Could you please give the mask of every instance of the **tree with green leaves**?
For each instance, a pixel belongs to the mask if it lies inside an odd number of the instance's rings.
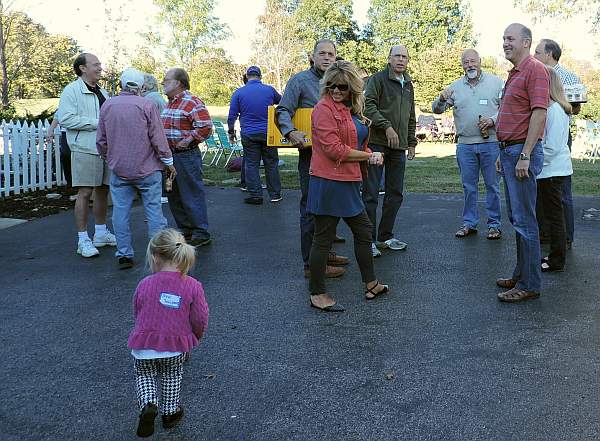
[[[281,93],[285,84],[292,75],[308,67],[308,53],[303,50],[302,42],[298,36],[298,23],[294,20],[292,10],[288,1],[274,0],[267,0],[264,13],[259,16],[257,30],[252,42],[253,50],[252,62],[260,66],[263,72],[264,81],[273,85]]]
[[[534,19],[546,17],[561,18],[569,18],[578,14],[584,14],[588,16],[592,24],[592,33],[600,33],[600,0],[515,0],[515,3],[521,4],[528,13],[531,13]]]
[[[168,27],[170,34],[167,44],[167,53],[175,61],[184,67],[189,68],[198,52],[204,49],[212,47],[219,41],[227,37],[229,33],[228,28],[217,17],[213,15],[215,0],[153,0],[159,10],[158,18],[160,22]]]
[[[72,80],[73,75],[71,66],[72,60],[78,50],[76,42],[69,37],[49,34],[42,25],[36,23],[24,13],[17,11],[7,11],[5,7],[0,0],[0,65],[2,80],[0,93],[2,100],[2,109],[10,109],[11,100],[25,98],[55,97],[59,95],[64,86]]]
[[[315,42],[321,39],[329,39],[333,41],[339,46],[348,41],[357,41],[358,27],[356,23],[353,19],[353,4],[352,0],[302,0],[293,14],[293,19],[297,23],[298,29],[298,35],[305,49],[308,51],[312,50]]]
[[[472,44],[472,23],[469,8],[460,0],[372,0],[368,14],[375,47],[380,48],[382,62],[387,56],[387,52],[392,45],[403,44],[408,48],[409,54],[413,57],[418,53],[434,47],[439,44]]]
[[[193,63],[189,70],[191,91],[198,96],[206,103],[210,105],[224,106],[229,104],[231,96],[236,89],[242,85],[242,76],[245,71],[244,66],[235,64],[226,54],[223,49],[218,48],[212,50],[201,57],[198,57],[198,61]]]
[[[464,74],[461,63],[461,55],[464,48],[454,45],[450,45],[443,43],[438,43],[432,47],[426,49],[410,61],[409,66],[414,83],[415,95],[415,101],[420,104],[426,110],[430,111],[430,104],[440,92],[452,82]]]

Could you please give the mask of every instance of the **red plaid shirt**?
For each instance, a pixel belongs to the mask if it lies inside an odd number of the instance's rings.
[[[175,151],[183,151],[195,147],[198,143],[203,141],[211,135],[213,123],[205,105],[200,99],[186,90],[172,98],[162,112],[161,117],[168,143],[171,149]],[[189,147],[181,149],[176,148],[177,143],[183,139],[193,137],[195,141],[192,142]]]
[[[496,132],[499,141],[510,141],[523,140],[527,138],[530,120],[532,113],[535,108],[547,109],[549,104],[549,76],[544,65],[530,55],[510,71],[505,86],[496,124]],[[542,127],[537,139],[542,137],[544,127]]]

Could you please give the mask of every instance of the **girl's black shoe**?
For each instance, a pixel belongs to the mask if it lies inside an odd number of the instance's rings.
[[[184,411],[182,406],[179,406],[179,407],[176,413],[169,415],[164,415],[162,416],[163,428],[169,429],[175,427],[184,415]]]

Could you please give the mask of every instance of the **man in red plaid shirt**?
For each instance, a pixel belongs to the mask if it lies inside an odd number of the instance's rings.
[[[162,120],[168,142],[173,154],[174,166],[178,172],[168,196],[170,209],[178,226],[190,244],[197,246],[207,245],[212,241],[208,229],[208,223],[206,201],[202,176],[202,158],[198,147],[199,143],[209,137],[212,131],[212,121],[205,105],[200,99],[189,92],[190,84],[189,76],[186,71],[178,67],[168,70],[163,80],[164,92],[170,100],[161,115]]]

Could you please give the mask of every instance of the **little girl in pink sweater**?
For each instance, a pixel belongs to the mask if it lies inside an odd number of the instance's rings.
[[[197,345],[207,325],[209,312],[201,283],[186,274],[195,264],[195,248],[187,243],[182,234],[173,229],[166,229],[157,233],[150,241],[147,251],[147,260],[153,274],[143,279],[136,288],[133,305],[135,321],[135,326],[128,339],[128,345],[135,359],[136,387],[140,411],[137,435],[141,437],[151,436],[154,431],[154,422],[159,407],[156,378],[160,375],[162,422],[164,428],[173,428],[183,416],[183,408],[180,404],[180,395],[183,364],[190,350]]]

